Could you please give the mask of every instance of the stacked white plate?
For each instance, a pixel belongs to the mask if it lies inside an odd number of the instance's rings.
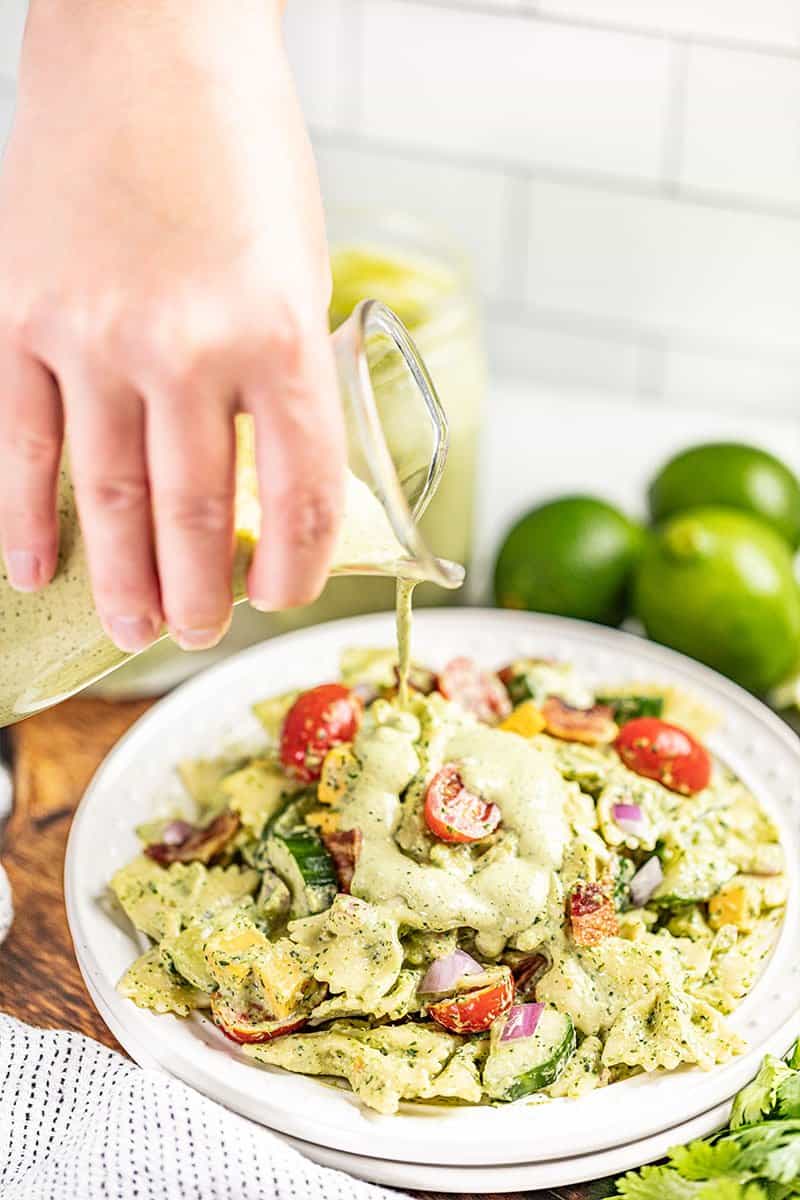
[[[731,1097],[754,1074],[764,1053],[783,1053],[797,1035],[797,998],[800,994],[800,933],[797,865],[800,860],[800,742],[774,714],[738,687],[682,656],[621,632],[563,619],[506,612],[459,609],[421,612],[414,620],[414,657],[435,666],[464,653],[491,667],[519,657],[552,657],[574,661],[591,683],[620,684],[635,680],[683,686],[723,716],[722,725],[708,740],[710,748],[744,780],[778,824],[791,872],[789,904],[781,938],[757,985],[729,1021],[750,1049],[732,1062],[707,1073],[694,1068],[634,1078],[576,1100],[522,1101],[502,1108],[405,1104],[398,1116],[382,1116],[366,1110],[349,1091],[310,1078],[255,1066],[201,1016],[186,1020],[143,1012],[117,993],[115,983],[142,947],[136,934],[108,905],[106,887],[111,874],[139,850],[133,829],[181,795],[174,768],[180,759],[218,754],[227,746],[259,745],[259,729],[249,710],[254,700],[337,677],[339,653],[345,646],[387,646],[395,636],[391,613],[333,623],[270,641],[205,672],[152,708],[117,745],[97,773],[80,806],[72,828],[66,860],[67,911],[79,965],[96,1005],[112,1032],[138,1063],[166,1070],[221,1103],[287,1136],[309,1157],[379,1183],[441,1191],[513,1191],[557,1186],[605,1176],[661,1157],[669,1146],[708,1133],[725,1122]]]

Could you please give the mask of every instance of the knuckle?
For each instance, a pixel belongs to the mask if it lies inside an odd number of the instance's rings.
[[[19,536],[51,539],[55,536],[57,527],[55,505],[46,500],[28,495],[23,505],[19,496],[7,497],[0,501],[0,524],[5,532],[14,531]]]
[[[145,349],[160,390],[179,399],[188,399],[197,392],[204,394],[235,351],[237,342],[236,328],[231,313],[214,309],[189,310],[169,306],[145,321],[142,336]]]
[[[232,489],[218,492],[193,492],[181,491],[166,493],[157,498],[157,506],[171,524],[185,533],[220,534],[229,532],[232,520],[233,498]]]
[[[60,456],[60,443],[58,438],[52,434],[29,428],[12,428],[8,434],[8,452],[12,461],[30,471],[40,471],[50,473],[56,466]]]
[[[267,335],[270,358],[288,375],[298,372],[302,367],[308,346],[318,333],[318,323],[313,320],[311,311],[287,301],[276,307],[272,314]]]
[[[149,489],[145,479],[137,477],[99,477],[89,481],[85,490],[89,501],[97,508],[113,514],[123,514],[137,511],[149,503]]]
[[[34,301],[17,297],[4,293],[0,298],[0,323],[3,339],[7,344],[19,352],[26,353],[37,344],[46,315],[46,305],[42,300]]]
[[[216,371],[217,365],[224,352],[222,348],[205,343],[194,343],[168,352],[161,359],[161,371],[167,392],[177,399],[190,401],[207,392]]]
[[[338,524],[338,506],[331,495],[319,490],[302,489],[293,492],[286,502],[278,505],[278,510],[283,514],[285,534],[288,543],[297,550],[311,550],[330,540],[336,531]]]

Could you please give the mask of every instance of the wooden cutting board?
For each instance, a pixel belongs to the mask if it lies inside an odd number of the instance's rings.
[[[97,766],[122,734],[150,706],[150,701],[118,702],[78,697],[15,726],[7,732],[14,766],[15,795],[14,808],[2,842],[2,860],[11,881],[16,916],[9,936],[0,947],[0,1010],[40,1027],[78,1031],[124,1053],[98,1014],[85,988],[73,952],[63,900],[63,867],[67,836],[74,811]],[[530,1200],[595,1200],[613,1194],[608,1184],[602,1183],[527,1195]],[[420,1193],[421,1200],[445,1200],[437,1194]],[[464,1195],[460,1200],[478,1200]]]

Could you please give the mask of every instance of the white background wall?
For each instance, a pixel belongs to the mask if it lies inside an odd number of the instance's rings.
[[[287,37],[319,157],[326,202],[332,205],[377,205],[409,210],[439,225],[471,252],[486,308],[493,361],[498,374],[642,405],[670,416],[663,440],[679,439],[682,413],[749,414],[767,437],[793,445],[787,419],[800,408],[800,0],[288,0]],[[0,128],[8,111],[24,0],[0,0]]]
[[[333,203],[390,203],[438,222],[472,250],[488,311],[495,362],[503,372],[637,396],[643,401],[792,413],[800,406],[800,1],[781,0],[290,0],[287,23],[290,46],[316,141],[326,196]]]

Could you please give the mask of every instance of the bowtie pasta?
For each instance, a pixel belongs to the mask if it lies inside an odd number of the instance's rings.
[[[255,707],[266,737],[260,754],[181,764],[187,809],[139,828],[143,852],[110,880],[115,899],[150,945],[118,984],[133,1003],[160,1013],[205,1013],[257,1063],[345,1081],[366,1106],[390,1114],[406,1099],[502,1104],[528,1096],[575,1097],[635,1073],[723,1063],[743,1048],[725,1018],[752,987],[779,934],[787,891],[782,849],[773,823],[744,785],[702,745],[715,719],[700,704],[663,686],[591,689],[570,664],[521,659],[495,675],[459,658],[436,674],[414,665],[409,697],[401,704],[391,651],[345,653],[341,681],[267,700]]]

